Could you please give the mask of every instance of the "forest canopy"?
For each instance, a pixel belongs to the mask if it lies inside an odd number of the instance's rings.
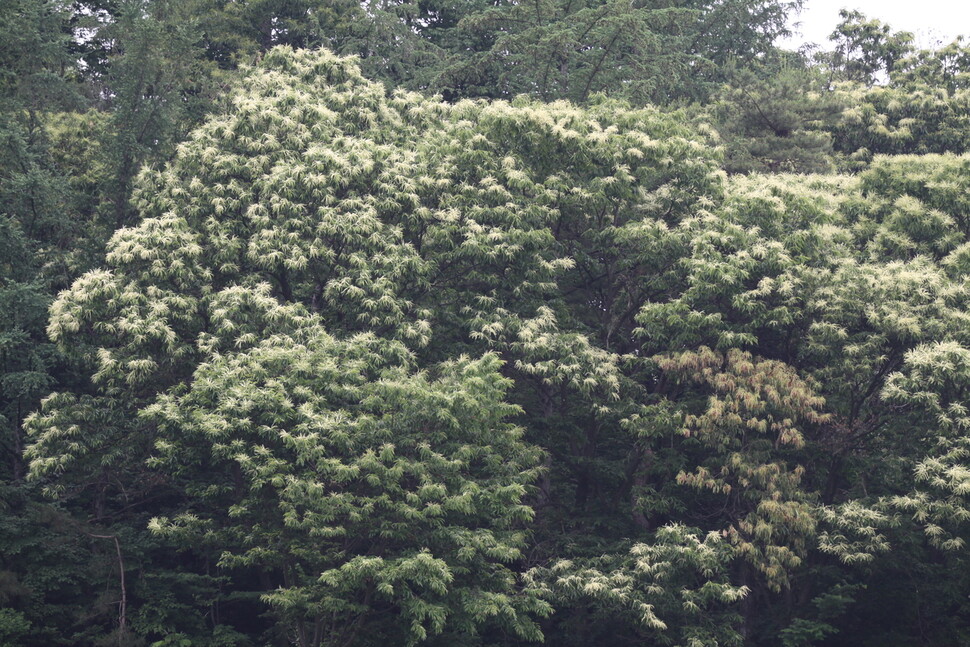
[[[4,459],[0,497],[0,645],[342,645],[873,645],[962,644],[970,631],[967,568],[970,396],[970,168],[963,42],[917,51],[907,33],[845,11],[829,51],[813,56],[774,49],[792,3],[576,3],[343,6],[316,3],[125,2],[67,5],[9,0],[2,14],[0,160],[0,408]]]

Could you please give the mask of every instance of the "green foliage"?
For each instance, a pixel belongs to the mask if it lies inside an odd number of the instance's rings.
[[[730,585],[725,574],[732,552],[718,534],[713,532],[703,536],[680,525],[668,525],[659,529],[649,542],[631,545],[628,552],[580,561],[560,561],[547,568],[532,569],[527,575],[530,584],[540,590],[560,611],[577,617],[567,622],[570,632],[561,639],[567,645],[613,640],[629,632],[638,639],[657,641],[663,644],[705,645],[741,644],[730,606],[747,595],[748,589]],[[592,606],[592,612],[582,613],[582,606]]]
[[[22,637],[26,635],[30,630],[30,622],[24,617],[22,613],[8,609],[0,609],[0,639],[3,645],[16,645]]]
[[[838,633],[838,629],[828,622],[842,615],[852,604],[855,600],[853,594],[861,587],[857,585],[840,585],[833,588],[832,592],[827,592],[813,599],[812,603],[815,607],[814,618],[810,619],[800,618],[795,618],[790,625],[780,632],[783,647],[799,647],[817,644],[827,637]]]
[[[869,19],[858,11],[843,9],[840,12],[841,21],[829,38],[835,46],[828,62],[834,77],[840,80],[859,82],[870,87],[880,80],[880,76],[891,76],[904,58],[912,52],[913,35],[908,32],[894,32],[890,26],[875,19]]]
[[[862,582],[868,566],[892,561],[894,548],[911,539],[912,526],[900,523],[900,508],[889,504],[894,496],[905,496],[925,468],[918,468],[935,434],[914,438],[910,425],[929,430],[925,419],[901,418],[906,410],[884,390],[890,375],[903,367],[908,353],[933,340],[964,339],[966,292],[954,246],[960,242],[955,219],[935,228],[933,222],[959,212],[959,190],[949,193],[962,175],[960,157],[883,159],[859,178],[804,176],[739,177],[731,180],[728,199],[718,216],[693,219],[689,251],[679,263],[687,275],[681,290],[643,306],[638,316],[645,351],[673,361],[668,349],[682,348],[686,363],[676,386],[665,379],[657,385],[667,397],[683,403],[686,427],[705,447],[684,443],[680,451],[682,481],[719,496],[691,503],[699,517],[755,521],[760,495],[780,486],[768,500],[781,508],[791,504],[802,510],[803,526],[794,513],[763,520],[765,547],[783,556],[791,594],[809,602],[825,580],[835,586],[853,568]],[[759,441],[747,418],[760,419],[758,400],[734,374],[731,349],[746,348],[754,355],[784,362],[777,367],[805,379],[825,400],[816,417],[784,416],[799,431],[797,444]],[[808,605],[789,611],[784,620],[772,619],[762,609],[772,606],[770,586],[787,586],[781,581],[747,579],[753,594],[741,605],[749,635],[773,635],[772,621],[794,628],[791,640],[807,640],[845,627],[838,618],[822,619]],[[739,479],[745,477],[741,507],[730,505]],[[760,373],[752,368],[742,375],[753,380]],[[799,462],[805,469],[798,474],[787,470]],[[775,484],[760,494],[758,484]],[[938,205],[934,211],[916,200]],[[782,392],[796,393],[790,382]],[[713,386],[697,390],[708,379]],[[721,518],[719,510],[734,510]]]
[[[199,25],[205,39],[205,57],[224,67],[236,66],[277,45],[288,45],[292,47],[314,47],[326,45],[338,50],[342,40],[346,40],[353,31],[352,21],[366,21],[361,6],[349,3],[321,2],[317,0],[248,0],[244,2],[229,2],[225,0],[195,0],[189,4],[188,12]]]
[[[186,135],[186,127],[196,124],[212,104],[212,69],[201,58],[201,34],[197,19],[178,2],[167,0],[125,0],[117,5],[116,19],[98,31],[98,36],[111,43],[111,48],[106,52],[108,65],[100,81],[104,92],[110,97],[111,109],[101,150],[108,175],[100,191],[106,203],[102,207],[103,215],[113,230],[128,224],[135,218],[129,206],[134,177],[143,164],[167,158],[172,146]]]
[[[563,99],[584,102],[597,92],[610,92],[638,102],[646,100],[668,104],[671,100],[705,97],[722,77],[719,67],[733,59],[749,60],[772,49],[774,39],[786,31],[786,16],[801,3],[770,0],[758,2],[652,2],[633,4],[612,1],[572,2],[545,0],[539,3],[454,6],[427,12],[428,28],[415,19],[415,30],[422,31],[440,48],[442,61],[427,85],[451,98],[473,96],[507,98],[523,92],[546,100]],[[424,2],[411,9],[421,16]]]
[[[0,82],[0,295],[0,445],[3,478],[19,482],[24,475],[22,421],[39,400],[58,380],[54,373],[65,374],[58,355],[44,334],[46,311],[54,291],[65,286],[73,277],[71,270],[83,242],[74,247],[74,237],[83,241],[88,235],[81,209],[82,197],[61,172],[53,150],[57,142],[51,139],[47,125],[49,112],[73,104],[79,98],[57,70],[67,62],[64,33],[67,15],[52,3],[9,3],[3,9],[0,30],[4,76]]]
[[[549,644],[960,644],[965,641],[967,480],[968,226],[964,47],[913,52],[905,34],[847,12],[827,70],[771,51],[791,2],[463,4],[171,1],[11,2],[0,18],[0,321],[0,434],[4,455],[0,547],[0,640],[15,644],[236,645]],[[725,150],[725,175],[710,127],[690,127],[689,116],[604,97],[671,103],[706,96],[727,81],[716,105],[689,110],[716,123]],[[355,60],[274,45],[328,45]],[[805,175],[834,161],[857,176]],[[449,103],[399,89],[442,91]]]
[[[731,523],[723,530],[739,556],[763,575],[769,588],[776,591],[789,585],[789,572],[800,564],[816,526],[815,517],[799,486],[804,467],[788,465],[777,456],[781,448],[801,449],[804,444],[803,434],[796,424],[819,424],[826,420],[819,410],[824,403],[790,368],[779,362],[755,359],[749,354],[734,349],[722,356],[703,346],[698,352],[687,352],[658,359],[659,366],[674,379],[699,383],[711,391],[703,411],[685,415],[683,434],[698,441],[707,449],[707,459],[691,471],[682,471],[677,477],[678,483],[712,493]]]
[[[526,486],[536,478],[536,455],[501,419],[519,410],[501,404],[508,382],[498,377],[495,355],[472,363],[461,354],[502,353],[528,419],[558,406],[558,415],[590,420],[588,434],[643,410],[637,401],[612,405],[621,389],[637,390],[618,368],[622,357],[598,346],[585,329],[607,316],[617,340],[624,340],[643,287],[629,281],[657,262],[650,252],[670,228],[721,191],[713,162],[679,119],[605,100],[585,111],[566,104],[464,102],[451,106],[367,82],[351,62],[329,54],[274,49],[233,92],[226,110],[195,131],[166,169],[144,173],[134,201],[146,219],[115,234],[108,248],[109,269],[87,272],[54,304],[49,332],[62,349],[92,365],[96,395],[54,394],[29,421],[33,475],[62,497],[91,493],[98,518],[124,495],[149,498],[163,485],[185,494],[188,503],[158,518],[153,530],[187,549],[201,545],[220,554],[216,565],[232,579],[231,590],[259,592],[280,620],[279,632],[296,632],[302,645],[356,635],[363,625],[394,642],[485,630],[536,639],[541,634],[531,618],[547,613],[547,604],[516,589],[507,563],[523,558]],[[585,297],[544,306],[560,282],[579,286],[586,272],[607,272],[595,289],[610,295],[601,308]],[[610,470],[637,451],[635,437],[616,444]],[[335,612],[349,619],[328,631],[325,621]],[[266,573],[270,581],[249,582],[254,569]],[[387,621],[371,618],[381,608]]]
[[[489,8],[464,18],[458,27],[477,40],[491,41],[485,51],[444,71],[438,83],[463,94],[508,97],[524,92],[546,99],[564,98],[585,102],[592,93],[627,84],[626,95],[638,99],[668,95],[677,90],[670,82],[686,76],[692,57],[685,38],[679,35],[689,31],[697,12],[677,8],[657,7],[612,1],[583,3],[547,1],[533,5],[513,4]],[[526,64],[533,69],[533,74],[523,75],[519,69]]]
[[[494,618],[512,632],[536,639],[541,635],[527,618],[545,607],[513,594],[514,575],[503,565],[520,558],[524,536],[518,528],[533,515],[521,500],[535,475],[536,453],[521,443],[521,431],[502,422],[515,409],[501,403],[509,382],[499,377],[494,355],[475,361],[464,359],[437,367],[435,380],[410,372],[404,348],[362,335],[340,343],[309,323],[287,333],[285,326],[248,351],[217,356],[199,366],[185,395],[165,396],[143,411],[160,429],[155,462],[174,475],[195,503],[175,518],[152,520],[152,531],[175,538],[188,549],[201,543],[221,549],[221,568],[255,568],[282,577],[279,587],[262,596],[297,634],[299,644],[341,644],[364,627],[383,625],[390,639],[408,645],[449,629],[469,636],[485,620]]]
[[[895,518],[876,508],[868,507],[857,501],[849,501],[836,507],[826,507],[819,510],[821,520],[828,528],[819,534],[819,550],[836,557],[844,564],[862,564],[872,562],[877,554],[889,551],[891,546],[884,532],[887,527],[898,525]]]
[[[31,109],[48,109],[77,98],[60,73],[62,66],[70,64],[67,29],[70,16],[62,3],[52,0],[5,0],[0,5],[0,32],[3,36],[0,52],[0,94],[3,111],[24,107]]]
[[[945,551],[959,551],[966,545],[964,523],[970,516],[965,496],[970,492],[970,472],[967,467],[968,452],[966,431],[970,424],[965,405],[968,382],[968,351],[960,342],[950,341],[920,346],[907,353],[903,369],[889,378],[883,394],[888,401],[902,404],[917,411],[926,421],[927,445],[935,439],[935,445],[915,467],[916,490],[891,500],[893,506],[912,515],[912,519],[922,528],[930,544]]]
[[[926,85],[915,87],[884,87],[845,89],[845,102],[849,107],[831,131],[835,149],[847,156],[846,166],[850,169],[862,169],[876,154],[893,155],[939,153],[963,153],[968,150],[967,125],[970,118],[970,94],[961,90],[949,96],[943,88]]]
[[[714,110],[726,148],[725,170],[732,173],[744,172],[826,172],[832,169],[832,139],[828,132],[844,108],[840,96],[824,90],[814,70],[783,68],[765,78],[758,78],[753,71],[745,70],[735,75]]]
[[[922,86],[945,89],[951,97],[958,91],[967,89],[970,72],[970,51],[963,43],[963,38],[959,37],[952,42],[941,48],[933,50],[919,50],[903,61],[892,77],[893,84],[917,89]]]

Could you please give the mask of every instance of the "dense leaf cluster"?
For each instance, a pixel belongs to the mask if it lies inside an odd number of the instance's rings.
[[[0,645],[265,645],[850,645],[960,644],[966,641],[970,352],[966,47],[915,51],[909,35],[848,11],[833,35],[834,51],[811,58],[772,49],[793,2],[322,3],[315,0],[0,2],[0,477]]]

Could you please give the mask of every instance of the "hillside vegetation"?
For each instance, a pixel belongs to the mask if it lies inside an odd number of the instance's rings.
[[[961,42],[918,51],[907,33],[845,11],[826,51],[786,52],[773,47],[798,3],[776,1],[327,4],[313,0],[60,2],[0,1],[0,646],[562,646],[851,646],[958,645],[970,641],[970,54]]]

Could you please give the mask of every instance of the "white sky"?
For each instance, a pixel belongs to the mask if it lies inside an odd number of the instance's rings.
[[[857,9],[870,18],[875,18],[887,23],[896,31],[909,31],[915,34],[917,45],[921,47],[935,47],[940,40],[944,45],[959,35],[970,36],[970,0],[805,0],[802,12],[792,20],[802,24],[794,29],[801,34],[780,43],[783,47],[795,49],[804,42],[815,42],[827,49],[829,45],[828,36],[839,22],[839,12],[840,8]]]

